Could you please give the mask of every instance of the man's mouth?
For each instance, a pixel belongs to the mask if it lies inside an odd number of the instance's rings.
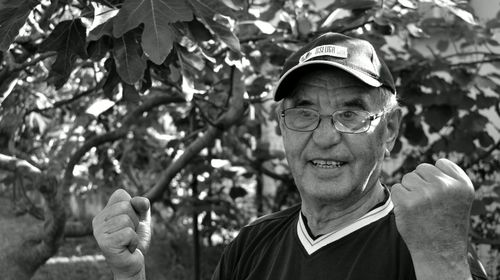
[[[345,162],[336,161],[324,160],[312,160],[311,162],[315,167],[324,168],[338,168],[345,164]]]

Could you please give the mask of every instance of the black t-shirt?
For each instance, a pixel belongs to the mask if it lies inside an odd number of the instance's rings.
[[[272,214],[260,218],[243,228],[235,239],[226,248],[213,276],[212,280],[305,280],[340,279],[344,280],[365,279],[416,279],[414,270],[409,251],[397,230],[392,201],[388,199],[383,203],[377,206],[364,216],[345,228],[316,238],[311,237],[300,212],[300,205]],[[473,251],[469,259],[472,274],[474,279],[487,279]]]

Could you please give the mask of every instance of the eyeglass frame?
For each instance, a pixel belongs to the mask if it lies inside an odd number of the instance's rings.
[[[330,117],[332,124],[336,131],[340,133],[351,134],[359,134],[367,132],[370,128],[372,124],[372,120],[373,121],[380,118],[392,109],[387,109],[382,111],[378,113],[371,113],[365,110],[337,110],[330,114],[320,114],[317,110],[309,108],[295,107],[291,108],[283,109],[280,115],[283,120],[285,127],[293,131],[302,132],[310,132],[315,130],[319,127],[322,117]],[[294,109],[304,109],[316,112],[318,116],[318,120],[316,125],[314,128],[306,130],[301,130],[290,128],[287,124],[285,120],[285,112],[289,110],[293,110]],[[340,123],[342,126],[347,127],[340,122],[334,119],[334,115],[339,112],[347,112],[345,111],[360,112],[365,112],[369,114],[365,120],[369,121],[369,123],[364,130],[360,131],[353,132],[349,131],[343,131],[338,128],[336,123]]]

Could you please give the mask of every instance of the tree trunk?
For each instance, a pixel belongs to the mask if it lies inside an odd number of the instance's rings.
[[[58,185],[54,178],[40,175],[35,182],[40,184],[39,190],[45,198],[44,221],[38,220],[28,214],[16,215],[14,206],[12,200],[4,197],[0,197],[0,269],[1,279],[11,280],[29,280],[40,266],[44,264],[48,259],[56,253],[62,239],[64,233],[65,217],[65,211],[61,196],[57,191]]]
[[[26,255],[30,250],[26,248],[29,244],[30,235],[37,231],[43,222],[38,220],[27,214],[16,217],[12,201],[6,198],[0,198],[0,270],[2,275],[2,279],[17,279],[21,280],[26,279],[30,279],[36,269],[28,263],[23,261],[31,256]]]

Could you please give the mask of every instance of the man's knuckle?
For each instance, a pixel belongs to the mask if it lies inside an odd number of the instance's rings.
[[[129,218],[127,214],[121,214],[116,217],[117,221],[118,224],[121,225],[127,225],[129,220]]]
[[[131,209],[130,203],[127,201],[120,201],[122,202],[117,202],[114,206],[114,212],[118,214],[125,214],[130,213]]]
[[[406,185],[410,183],[414,180],[415,174],[412,172],[406,174],[402,177],[402,181],[403,185]]]
[[[433,168],[434,167],[430,164],[426,163],[421,163],[423,164],[419,164],[416,168],[417,173],[418,172],[422,172],[425,173],[429,171],[429,170]]]
[[[127,228],[124,228],[123,232],[124,236],[132,238],[135,236],[136,236],[136,234],[135,230],[130,227],[125,227]]]

